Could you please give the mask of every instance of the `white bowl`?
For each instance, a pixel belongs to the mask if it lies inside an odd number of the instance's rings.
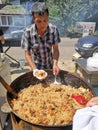
[[[40,80],[42,80],[46,78],[47,76],[47,72],[43,70],[39,70],[35,72],[35,77],[39,79]]]

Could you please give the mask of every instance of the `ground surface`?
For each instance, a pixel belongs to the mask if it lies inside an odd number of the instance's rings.
[[[59,61],[59,65],[60,69],[70,71],[72,71],[70,72],[74,71],[74,62],[72,62],[72,57],[75,52],[74,46],[77,41],[77,39],[63,38],[61,38],[61,43],[59,44],[60,56]],[[12,81],[17,77],[22,74],[26,72],[30,69],[28,65],[26,63],[24,67],[23,65],[23,69],[17,67],[17,63],[14,61],[10,59],[11,63],[10,62],[11,66],[11,75]],[[7,54],[8,54],[18,61],[21,59],[25,59],[24,52],[25,51],[20,48],[22,47],[12,47],[8,50]],[[4,47],[4,51],[6,48],[8,47]]]

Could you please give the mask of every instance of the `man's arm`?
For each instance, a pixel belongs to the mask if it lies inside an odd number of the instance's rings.
[[[53,73],[57,75],[59,72],[58,62],[59,56],[59,52],[58,45],[56,44],[54,45],[53,46]]]
[[[25,51],[25,57],[31,69],[32,70],[37,69],[35,64],[33,60],[29,51]]]

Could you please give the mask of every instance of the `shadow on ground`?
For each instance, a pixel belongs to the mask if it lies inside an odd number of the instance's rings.
[[[29,69],[23,69],[25,68],[22,69],[18,70],[20,69],[16,70],[18,69],[11,71],[11,76],[13,74],[17,74],[24,73],[30,71]]]
[[[20,68],[20,64],[18,63],[10,62],[10,67],[16,68]],[[26,64],[25,62],[25,66],[28,66],[27,62]]]
[[[19,64],[15,63],[12,63],[11,61],[10,65],[11,69],[11,75],[24,73],[30,71],[30,70],[27,63],[24,64],[26,65],[21,67]]]

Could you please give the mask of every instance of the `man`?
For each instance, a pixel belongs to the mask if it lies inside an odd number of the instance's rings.
[[[33,71],[36,69],[53,69],[53,74],[57,75],[59,72],[58,62],[59,54],[58,43],[60,43],[60,39],[58,30],[57,30],[56,26],[53,25],[48,23],[49,21],[49,11],[47,6],[43,3],[39,2],[34,5],[32,9],[32,13],[34,24],[33,24],[25,29],[24,33],[22,37],[21,44],[22,47],[25,51],[25,56],[28,63]]]
[[[1,28],[0,29],[0,53],[3,53],[3,44],[5,43],[4,34]]]

